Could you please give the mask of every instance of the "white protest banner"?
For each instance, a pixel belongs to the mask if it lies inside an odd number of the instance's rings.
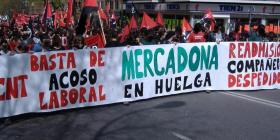
[[[207,90],[247,90],[270,89],[280,88],[280,58],[280,47],[279,43],[273,42],[225,42],[220,44],[212,43],[196,43],[141,46],[124,47],[100,49],[91,49],[72,51],[45,52],[30,54],[19,54],[12,56],[0,56],[0,117],[6,117],[25,113],[38,112],[49,112],[59,110],[90,106],[94,106],[129,101],[133,101],[188,92]]]

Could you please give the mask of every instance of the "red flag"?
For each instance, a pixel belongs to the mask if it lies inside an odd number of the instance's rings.
[[[205,12],[204,18],[207,19],[215,20],[213,16],[212,11],[209,9],[205,10],[204,14]]]
[[[47,0],[45,7],[44,13],[43,16],[44,14],[42,21],[43,19],[43,23],[47,18],[51,18],[52,16],[52,12],[51,5],[49,1],[50,0]]]
[[[61,27],[65,27],[66,23],[65,25],[64,18],[63,11],[59,11],[58,18],[59,16],[59,26]]]
[[[120,43],[126,42],[125,41],[126,38],[129,34],[129,30],[130,32],[129,27],[127,24],[123,29],[121,34],[118,36],[121,36]]]
[[[85,45],[90,46],[94,46],[95,45],[99,48],[104,48],[105,46],[104,39],[103,41],[102,35],[98,34],[93,36],[92,36],[84,39]]]
[[[97,2],[96,0],[84,0],[84,7],[98,7]]]
[[[54,28],[55,30],[57,26],[57,20],[59,15],[58,11],[55,11],[53,24]]]
[[[46,18],[51,18],[52,16],[52,12],[51,5],[48,1],[47,5],[47,9],[46,12],[47,10]]]
[[[186,17],[183,18],[182,27],[181,26],[183,34],[185,34],[186,31],[191,31],[192,29],[192,27],[191,26],[185,18]]]
[[[108,2],[105,9],[106,13],[109,14],[110,12],[110,2]]]
[[[153,28],[157,26],[157,23],[150,18],[146,13],[145,11],[143,14],[143,18],[141,24],[140,29],[145,28],[149,29],[148,30]]]
[[[72,7],[73,9],[73,0],[68,0],[68,5],[67,16],[66,20],[67,18],[66,23],[68,25],[72,24],[71,23],[72,15],[73,11]]]
[[[103,10],[100,8],[98,10],[99,15],[102,20],[106,20],[107,22],[107,17]]]
[[[211,23],[210,22],[210,27],[209,31],[214,31],[215,26],[216,22],[213,15],[211,10],[210,9],[206,9],[208,10],[205,10],[205,14],[203,18],[205,19],[209,19]]]
[[[156,21],[160,26],[164,26],[164,20],[159,12],[158,11]]]
[[[130,21],[129,28],[130,29],[137,29],[137,24],[134,16],[132,16]]]
[[[16,18],[15,19],[16,24],[19,25],[27,24],[29,20],[28,16],[24,14],[18,14]]]

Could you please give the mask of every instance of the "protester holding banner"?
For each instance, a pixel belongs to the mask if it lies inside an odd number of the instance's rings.
[[[210,27],[211,29],[210,24],[205,24],[203,30],[203,31],[205,35],[205,37],[204,37],[206,42],[215,42],[216,41],[214,32],[212,32],[214,31],[210,29]]]
[[[202,25],[200,23],[196,23],[194,26],[194,27],[193,31],[189,34],[187,38],[187,42],[191,43],[196,42],[203,42],[207,41],[205,39],[205,35],[202,31]]]
[[[175,34],[172,38],[171,42],[174,43],[185,43],[185,42],[184,38],[182,34],[182,30],[181,27],[177,26],[175,30]]]
[[[152,30],[148,30],[147,28],[143,28],[141,31],[140,44],[141,45],[152,45],[156,44],[156,42],[154,38],[154,35]]]
[[[240,41],[241,37],[241,34],[239,33],[240,27],[239,25],[236,25],[234,29],[234,31],[230,32],[229,37],[229,41]]]
[[[237,22],[235,29],[228,36],[224,31],[224,27],[217,25],[210,9],[205,10],[205,14],[201,20],[192,28],[187,19],[183,17],[182,20],[180,27],[177,25],[175,29],[167,30],[165,21],[161,13],[157,13],[154,17],[156,17],[155,22],[152,16],[144,12],[141,21],[137,18],[141,17],[141,13],[137,12],[137,14],[117,16],[115,12],[110,10],[110,6],[106,6],[105,12],[102,12],[103,10],[95,0],[85,0],[83,10],[81,11],[80,20],[75,22],[72,20],[73,16],[71,13],[72,9],[63,10],[63,8],[53,9],[49,1],[46,1],[46,3],[43,15],[28,15],[26,14],[13,12],[13,16],[11,18],[7,18],[8,25],[4,24],[0,25],[1,47],[8,52],[19,53],[64,50],[90,48],[97,46],[97,48],[141,45],[167,44],[174,43],[197,42],[208,42],[235,41],[271,41],[276,40],[277,36],[271,31],[266,33],[262,25],[256,26],[255,24],[251,31],[247,25],[241,27]],[[68,1],[68,6],[71,6],[71,0]],[[9,47],[5,47],[7,43]],[[113,21],[114,26],[111,25]]]
[[[46,3],[43,16],[32,18],[25,14],[15,14],[11,20],[9,26],[1,26],[0,31],[0,63],[3,68],[0,73],[1,77],[0,84],[5,91],[0,94],[1,107],[10,109],[10,99],[18,99],[22,103],[27,98],[24,108],[12,111],[0,112],[0,117],[10,116],[24,113],[50,111],[80,107],[91,106],[120,102],[124,102],[168,95],[176,93],[206,90],[223,90],[227,89],[234,90],[245,88],[251,89],[274,88],[280,84],[280,47],[279,42],[266,42],[276,37],[272,34],[266,35],[263,24],[253,29],[241,28],[238,24],[228,38],[223,26],[217,25],[210,9],[208,9],[202,19],[196,23],[192,29],[187,20],[183,18],[182,26],[176,26],[175,30],[167,30],[162,16],[158,12],[156,22],[144,11],[140,26],[134,16],[118,18],[112,10],[111,14],[108,5],[105,13],[95,0],[85,0],[83,9],[78,22],[72,22],[72,0],[68,1],[68,9],[64,11],[59,9],[52,10],[50,1],[46,0]],[[15,55],[15,53],[28,53],[23,55]],[[8,53],[15,56],[2,56]],[[142,47],[129,48],[129,46],[140,46]],[[241,41],[258,41],[256,42],[239,42]],[[31,105],[29,101],[36,101]],[[10,67],[11,61],[14,66]],[[119,19],[129,19],[124,21]],[[120,48],[126,46],[128,48]],[[116,95],[124,93],[120,96]]]
[[[117,38],[117,34],[116,33],[112,33],[110,37],[110,39],[106,45],[104,46],[107,47],[119,47],[124,46],[124,43],[120,43]],[[126,40],[130,40],[132,39],[128,39]]]
[[[266,38],[265,30],[263,25],[259,25],[257,29],[250,30],[252,31],[249,33],[250,38],[249,36],[249,41],[269,41],[267,37]]]
[[[222,26],[217,26],[216,29],[214,36],[215,41],[218,42],[226,41],[227,39],[227,37],[224,31],[224,27]]]

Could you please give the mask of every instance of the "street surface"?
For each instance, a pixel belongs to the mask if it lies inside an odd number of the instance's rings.
[[[62,111],[50,113],[30,114],[22,115],[8,119],[1,119],[0,130],[0,140],[96,140],[280,140],[280,90],[262,90],[260,91],[234,91],[230,92],[224,91],[214,91],[209,94],[204,92],[189,93],[152,99],[130,103],[129,105],[119,104]]]

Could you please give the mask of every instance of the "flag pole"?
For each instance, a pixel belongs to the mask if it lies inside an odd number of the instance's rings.
[[[105,44],[107,44],[105,35],[103,27],[103,23],[100,16],[99,10],[97,11],[98,13],[98,15],[101,28],[102,33],[102,37],[103,39]]]

